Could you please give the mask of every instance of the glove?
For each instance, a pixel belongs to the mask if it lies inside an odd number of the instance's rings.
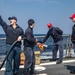
[[[38,46],[40,49],[40,50],[44,50],[44,48],[43,44],[39,43]]]

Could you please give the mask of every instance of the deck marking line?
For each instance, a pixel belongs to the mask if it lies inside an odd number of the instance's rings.
[[[42,63],[39,65],[35,67],[42,66],[53,65],[57,63],[55,62],[49,62],[47,63]],[[63,63],[68,63],[75,62],[75,60],[67,60],[63,61]],[[3,67],[0,71],[4,71],[6,69],[4,68]],[[24,65],[21,65],[20,68],[24,68]]]
[[[49,62],[47,63],[42,63],[40,64],[41,66],[52,65],[56,64],[56,62]],[[61,63],[68,63],[75,62],[75,60],[66,60]]]

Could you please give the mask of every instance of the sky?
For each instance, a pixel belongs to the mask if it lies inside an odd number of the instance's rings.
[[[74,23],[73,23],[69,17],[73,14],[75,13],[75,0],[0,0],[0,14],[5,22],[9,25],[10,25],[8,18],[9,17],[13,16],[17,17],[18,21],[17,22],[18,25],[23,28],[24,32],[28,26],[28,23],[27,23],[29,19],[34,19],[35,21],[34,34],[46,34],[48,30],[47,24],[49,23],[53,23],[51,24],[55,27],[58,27],[63,30],[63,34],[71,34],[72,30],[72,27]],[[1,26],[0,27],[0,34],[4,34],[4,32]]]

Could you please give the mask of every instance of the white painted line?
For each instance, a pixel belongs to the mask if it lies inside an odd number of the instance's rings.
[[[36,67],[39,67],[49,65],[53,65],[57,63],[55,62],[50,62],[46,63],[41,63],[40,65],[36,65]],[[75,60],[66,60],[61,63],[68,63],[75,62]],[[2,68],[0,71],[4,71],[5,69],[6,68]],[[20,68],[24,68],[24,65],[21,65]]]
[[[47,63],[42,63],[40,64],[41,66],[52,65],[56,64],[56,62],[49,62]],[[75,60],[66,60],[61,63],[68,63],[75,62]]]
[[[39,72],[39,71],[43,71],[47,68],[43,67],[39,66],[40,67],[35,67],[35,70]]]
[[[43,67],[40,65],[35,65],[35,67]],[[24,68],[24,65],[20,65],[20,68]]]
[[[46,68],[39,65],[35,65],[35,69],[38,70],[45,70]],[[2,68],[0,71],[4,71],[5,69],[6,68]],[[21,65],[20,68],[24,68],[24,65]]]
[[[67,60],[63,61],[63,63],[68,63],[75,62],[75,60]]]
[[[55,62],[50,62],[46,63],[42,63],[39,65],[43,66],[48,65],[53,65],[57,63]]]
[[[4,71],[6,69],[4,68],[3,67],[0,71]]]
[[[20,68],[24,68],[24,65],[21,65]]]
[[[44,73],[42,74],[37,74],[40,75],[48,75]]]

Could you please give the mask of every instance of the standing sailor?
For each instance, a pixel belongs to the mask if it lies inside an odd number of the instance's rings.
[[[75,24],[74,24],[72,28],[72,31],[71,40],[73,44],[74,48],[74,53],[75,51]],[[74,13],[70,18],[72,21],[73,22],[75,23],[75,15]]]
[[[72,28],[72,32],[71,39],[73,45],[74,51],[75,54],[75,23]],[[74,24],[75,22],[75,14],[72,14],[72,16],[70,16],[70,18]],[[75,70],[73,71],[69,72],[75,74]]]
[[[35,39],[33,33],[34,23],[35,23],[33,19],[29,19],[28,22],[28,27],[25,32],[24,36],[28,38],[25,40],[24,41],[24,47],[25,59],[26,57],[24,67],[23,75],[33,75],[34,73],[35,62],[35,58],[33,49],[35,45],[38,41],[36,38]]]
[[[62,46],[63,36],[62,38],[63,31],[57,27],[53,27],[51,23],[47,24],[47,25],[49,29],[49,32],[48,30],[47,34],[43,40],[43,44],[49,37],[50,35],[52,37],[54,41],[53,48],[52,53],[53,51],[53,59],[51,60],[55,61],[57,57],[57,52],[59,48],[59,58],[56,63],[57,64],[58,64],[62,63],[63,57],[63,44]]]
[[[22,37],[24,34],[23,29],[19,26],[18,26],[17,22],[17,18],[14,16],[8,18],[9,22],[10,20],[10,25],[7,25],[6,22],[5,23],[0,15],[0,24],[2,27],[6,35],[6,50],[8,51],[11,45],[17,40],[18,40],[17,44],[13,47],[13,49],[9,55],[7,59],[6,66],[5,74],[3,75],[17,75],[18,73],[20,63],[20,59],[21,47],[21,41]],[[12,67],[12,62],[13,58],[14,60],[13,66]]]

